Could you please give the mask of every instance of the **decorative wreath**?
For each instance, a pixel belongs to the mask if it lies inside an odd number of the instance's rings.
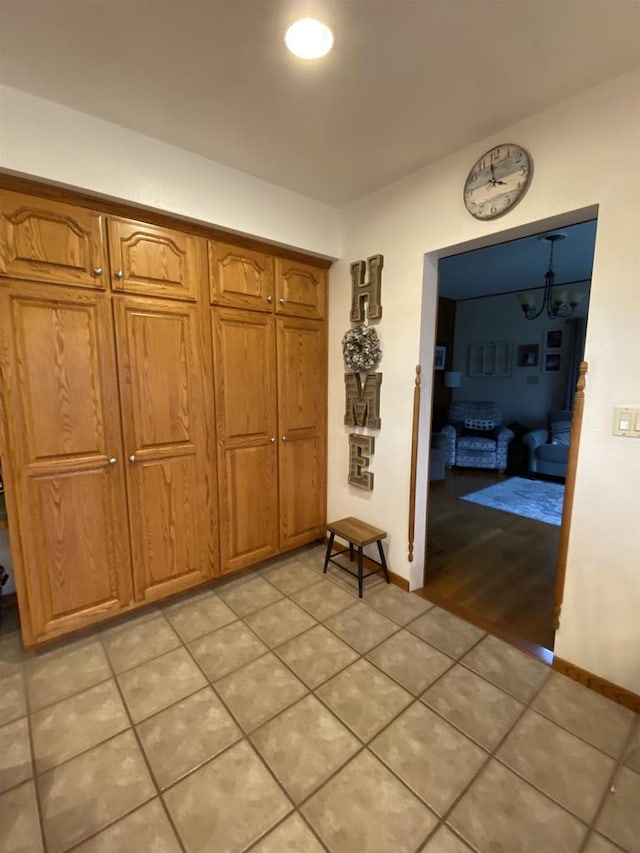
[[[382,356],[382,352],[378,335],[373,327],[360,325],[347,331],[344,335],[342,341],[342,346],[345,366],[353,372],[368,371],[373,369],[377,364]]]

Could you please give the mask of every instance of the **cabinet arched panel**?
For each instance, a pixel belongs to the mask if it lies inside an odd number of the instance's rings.
[[[272,312],[274,299],[274,262],[273,258],[261,252],[220,242],[209,241],[208,248],[209,263],[210,295],[212,303],[222,305],[268,312]]]
[[[111,265],[111,282],[113,290],[137,294],[192,300],[196,300],[201,263],[201,240],[193,235],[128,220],[110,219],[108,223]]]
[[[0,194],[0,274],[22,279],[104,289],[107,276],[102,214],[54,201],[2,190]]]
[[[326,291],[326,272],[318,267],[296,261],[277,258],[276,263],[276,313],[315,319],[324,319],[325,315]]]

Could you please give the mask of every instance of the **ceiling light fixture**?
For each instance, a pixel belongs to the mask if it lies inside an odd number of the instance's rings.
[[[542,303],[539,308],[536,307],[537,295],[535,290],[517,294],[524,315],[527,320],[536,320],[546,309],[546,315],[551,319],[570,317],[584,297],[584,293],[569,291],[554,286],[555,274],[553,267],[554,249],[555,243],[566,238],[566,232],[555,232],[543,236],[538,239],[548,241],[550,245],[550,253],[548,269],[544,276],[545,282]]]
[[[303,18],[292,24],[285,33],[285,43],[290,52],[300,58],[307,60],[312,60],[320,58],[325,55],[331,50],[334,40],[332,31],[324,24],[316,19],[310,18]]]

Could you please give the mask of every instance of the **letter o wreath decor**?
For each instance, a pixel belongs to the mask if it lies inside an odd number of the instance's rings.
[[[382,355],[381,345],[376,330],[372,327],[359,325],[345,332],[342,341],[342,346],[345,366],[354,373],[370,371],[376,366]]]

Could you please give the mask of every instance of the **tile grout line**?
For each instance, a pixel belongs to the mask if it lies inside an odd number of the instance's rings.
[[[159,801],[181,849],[185,853],[186,849],[163,799],[161,791],[151,767],[134,723],[127,703],[122,691],[106,649],[101,638],[100,643],[112,673],[112,677],[129,721],[131,730],[135,739],[136,744],[140,753]],[[103,827],[96,833],[90,837],[94,837],[106,829],[123,819],[122,816]],[[136,808],[131,810],[130,814],[155,799],[151,798],[136,806]]]
[[[588,830],[582,845],[579,849],[578,853],[583,853],[590,839],[597,831],[597,824],[604,810],[609,794],[615,794],[614,782],[618,775],[621,768],[625,766],[624,762],[627,756],[627,751],[632,741],[638,721],[636,720],[631,726],[626,738],[619,757],[614,763],[608,782],[601,797],[600,801],[588,826]],[[615,846],[619,846],[624,849],[606,833],[600,833]]]
[[[529,700],[523,703],[521,711],[494,746],[491,751],[486,750],[489,754],[473,776],[450,805],[443,813],[441,819],[443,824],[448,821],[454,809],[458,806],[473,784],[486,769],[492,760],[498,761],[497,752],[527,712],[532,708],[532,704],[543,689],[551,676],[551,671],[549,667],[549,673],[541,684],[533,692]],[[588,836],[588,828],[586,823],[571,812],[563,805],[559,803],[549,795],[541,791],[528,780],[510,768],[506,768],[522,780],[525,784],[530,786],[553,804],[587,828]],[[447,826],[453,830],[467,843],[474,847],[476,846],[452,826],[447,823]],[[499,762],[502,766],[507,767],[503,763]]]
[[[39,787],[36,775],[36,760],[33,737],[32,726],[32,715],[30,711],[30,702],[27,682],[25,662],[21,662],[23,672],[25,699],[25,703],[27,714],[27,718],[29,745],[31,753],[31,759],[32,781],[35,797],[35,802],[38,815],[38,821],[43,849],[44,853],[47,853],[49,848],[44,829],[43,805]]]

